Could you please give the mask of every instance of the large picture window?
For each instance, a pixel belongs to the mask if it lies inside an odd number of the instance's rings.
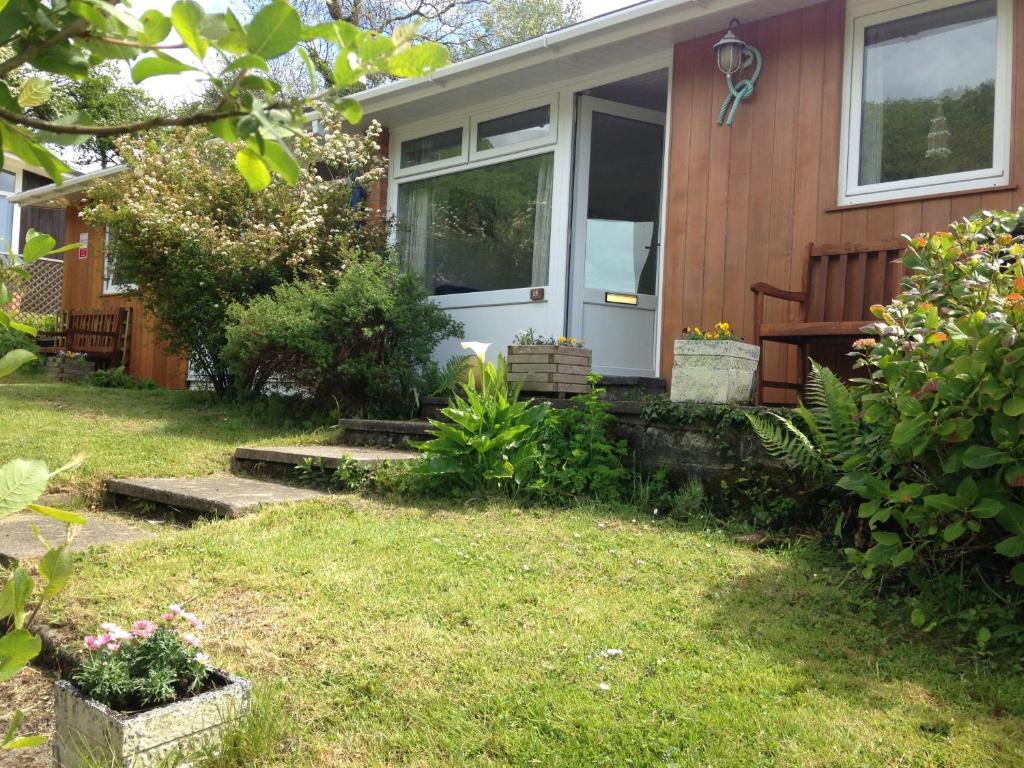
[[[553,154],[546,153],[419,180],[401,183],[398,195],[398,246],[405,265],[423,276],[428,290],[433,296],[547,285],[550,241]]]
[[[9,252],[14,248],[15,205],[7,198],[16,192],[16,175],[8,171],[0,171],[0,251]]]
[[[1009,132],[1007,46],[1003,32],[1010,9],[1003,0],[924,0],[871,13],[872,3],[851,3],[850,51],[846,137],[846,165],[843,177],[842,202],[872,201],[1006,184]]]

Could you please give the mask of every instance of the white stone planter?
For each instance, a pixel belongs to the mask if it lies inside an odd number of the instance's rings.
[[[744,404],[752,402],[760,353],[760,347],[735,340],[676,340],[674,344],[674,365],[672,374],[671,399],[676,402],[731,403]]]
[[[55,733],[53,741],[53,768],[146,768],[166,764],[168,756],[185,757],[205,749],[217,750],[228,726],[249,710],[251,699],[251,682],[214,670],[213,674],[221,686],[188,699],[132,714],[120,713],[84,696],[70,681],[60,680],[55,685]]]

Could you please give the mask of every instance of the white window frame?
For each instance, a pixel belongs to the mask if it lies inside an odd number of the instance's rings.
[[[1012,0],[997,0],[997,35],[993,162],[992,168],[866,185],[859,184],[863,83],[864,31],[866,27],[966,3],[973,0],[915,0],[892,7],[891,0],[849,0],[847,7],[845,50],[844,91],[840,156],[838,201],[840,206],[984,189],[1010,184],[1010,163],[1013,23]]]
[[[111,296],[128,294],[137,291],[137,285],[130,283],[122,284],[113,282],[112,277],[112,267],[110,253],[110,245],[111,237],[109,229],[104,228],[103,273],[103,283],[101,296]]]
[[[534,148],[552,146],[557,143],[557,132],[558,94],[553,94],[547,98],[528,100],[473,114],[471,121],[469,161],[473,161],[522,153]],[[493,120],[511,116],[544,106],[549,107],[549,135],[519,142],[502,147],[481,150],[477,149],[479,124]]]
[[[23,192],[24,174],[25,166],[8,155],[4,159],[4,166],[2,170],[14,174],[15,178],[15,188],[13,192],[0,192],[0,196],[7,198]],[[21,233],[21,206],[13,203],[11,239],[12,243],[0,243],[0,250],[5,253],[18,252]]]
[[[396,179],[432,173],[465,164],[469,158],[470,136],[470,124],[468,116],[458,120],[422,125],[410,133],[403,132],[394,136],[391,165],[393,169],[392,176]],[[462,146],[458,155],[431,162],[419,164],[403,168],[401,164],[401,148],[403,143],[460,128],[462,129]]]

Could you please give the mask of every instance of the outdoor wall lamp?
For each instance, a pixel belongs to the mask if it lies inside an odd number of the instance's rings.
[[[739,20],[735,18],[730,21],[729,27],[725,34],[714,46],[718,67],[726,76],[729,92],[719,112],[718,125],[731,126],[740,103],[751,96],[762,69],[763,59],[761,52],[755,47],[744,42],[737,36],[736,31],[740,25]],[[753,66],[754,70],[748,78],[735,81],[734,76]]]

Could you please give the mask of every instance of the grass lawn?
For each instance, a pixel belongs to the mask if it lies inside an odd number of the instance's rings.
[[[1017,662],[970,658],[912,630],[904,615],[858,600],[855,579],[826,547],[812,544],[760,551],[734,543],[726,534],[649,515],[605,509],[523,510],[506,505],[402,505],[348,495],[328,501],[273,508],[247,518],[163,529],[151,540],[86,553],[53,617],[82,635],[108,619],[126,622],[155,615],[171,602],[182,603],[206,620],[205,640],[215,663],[253,678],[285,732],[234,765],[361,766],[822,766],[930,766],[984,768],[1024,765],[1024,677]],[[74,481],[87,484],[110,474],[205,472],[220,468],[233,445],[255,439],[298,439],[293,431],[260,425],[259,419],[185,395],[92,390],[56,385],[0,385],[0,415],[5,455],[44,456],[54,463],[81,449],[93,457]]]
[[[312,441],[315,436],[288,425],[280,415],[262,413],[256,408],[243,409],[215,401],[207,393],[163,390],[146,391],[103,389],[81,385],[43,382],[32,376],[0,382],[0,462],[16,457],[45,459],[52,469],[60,466],[77,453],[86,454],[87,462],[76,471],[54,478],[54,489],[92,492],[107,477],[201,475],[225,470],[232,450],[243,443]]]

